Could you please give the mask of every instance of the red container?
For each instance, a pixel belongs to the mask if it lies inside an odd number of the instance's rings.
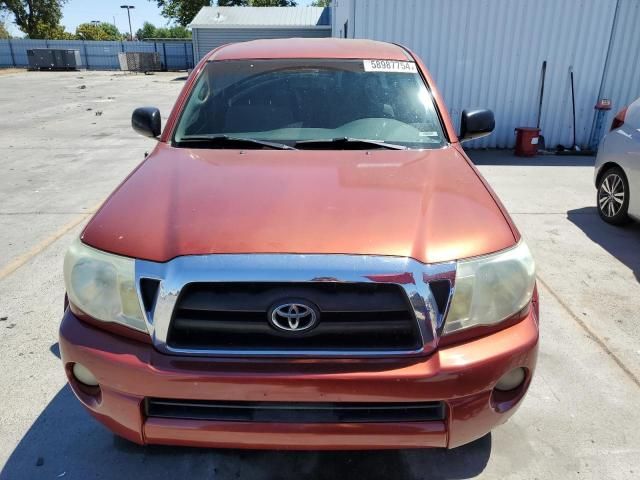
[[[525,157],[534,156],[538,153],[538,148],[540,129],[529,127],[519,127],[515,129],[516,138],[515,151],[515,155]]]

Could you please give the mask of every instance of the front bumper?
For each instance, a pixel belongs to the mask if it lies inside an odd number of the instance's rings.
[[[514,325],[487,336],[440,349],[428,357],[399,359],[248,359],[202,358],[164,355],[156,351],[151,345],[115,335],[82,322],[66,309],[60,330],[60,351],[71,388],[90,413],[115,433],[139,444],[164,444],[215,447],[281,449],[385,449],[425,447],[457,447],[481,437],[510,417],[518,407],[528,388],[537,358],[538,332],[537,310],[533,308],[526,318]],[[446,412],[444,421],[357,423],[294,423],[194,420],[146,417],[143,404],[146,397],[189,400],[307,402],[410,402],[445,401]],[[493,387],[501,376],[517,366],[525,368],[528,376],[522,386],[506,395],[495,395]],[[92,371],[100,383],[99,393],[85,391],[70,374],[73,363],[81,363]]]

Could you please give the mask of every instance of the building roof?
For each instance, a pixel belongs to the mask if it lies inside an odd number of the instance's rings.
[[[263,39],[229,44],[212,51],[208,56],[208,60],[234,60],[257,59],[292,58],[362,59],[383,59],[405,61],[412,60],[410,54],[403,48],[397,45],[378,41],[363,39],[317,38],[287,38],[285,39]]]
[[[331,28],[330,13],[330,8],[318,7],[208,7],[204,6],[194,18],[189,27],[194,28],[324,28]]]

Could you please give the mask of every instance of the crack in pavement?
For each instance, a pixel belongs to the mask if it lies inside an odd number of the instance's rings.
[[[541,285],[542,285],[567,313],[594,341],[618,366],[629,378],[634,384],[640,388],[640,380],[624,363],[614,352],[610,350],[605,341],[600,338],[583,320],[579,318],[551,287],[537,274],[537,279]]]

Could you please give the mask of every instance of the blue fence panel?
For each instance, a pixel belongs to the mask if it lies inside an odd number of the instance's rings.
[[[119,42],[93,41],[91,42],[84,42],[80,48],[81,56],[83,56],[83,62],[86,68],[104,70],[119,69],[118,56],[119,50]]]
[[[8,40],[8,41],[13,52],[13,66],[28,66],[28,61],[26,51],[27,49],[36,48],[46,48],[44,41],[32,40],[25,40],[20,39],[16,40]]]
[[[125,52],[155,52],[156,50],[153,42],[124,42]]]
[[[8,40],[0,40],[0,65],[4,66],[5,65],[11,66],[14,65],[13,56],[12,57],[11,46]]]
[[[172,42],[154,41],[93,41],[71,40],[44,40],[12,39],[10,40],[0,40],[0,66],[7,66],[28,67],[27,49],[46,48],[74,49],[79,51],[82,63],[81,68],[101,70],[119,70],[118,52],[158,52],[164,68],[171,70],[185,70],[194,67],[192,41],[178,41]]]
[[[162,50],[162,55],[167,69],[172,70],[179,70],[184,68],[179,67],[186,62],[190,65],[189,69],[193,67],[193,49],[191,44],[185,42],[177,43],[170,43],[166,42],[161,45]]]

